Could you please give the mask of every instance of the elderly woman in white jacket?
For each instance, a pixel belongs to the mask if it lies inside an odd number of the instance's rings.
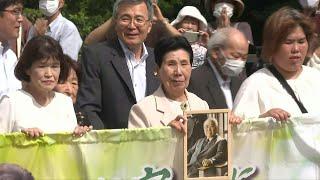
[[[178,140],[176,147],[175,156],[173,163],[173,167],[176,171],[176,179],[180,179],[184,176],[182,174],[183,164],[183,152],[182,154],[183,141],[182,134],[186,133],[186,120],[183,116],[183,112],[186,110],[202,110],[209,109],[208,104],[194,94],[187,91],[186,89],[189,83],[191,72],[191,67],[193,54],[191,46],[185,38],[181,36],[171,37],[160,40],[157,44],[154,51],[156,63],[158,64],[157,74],[161,82],[160,86],[152,95],[148,96],[133,106],[129,114],[128,128],[138,128],[153,127],[170,126],[183,133],[177,133],[176,135],[181,137],[177,138]]]
[[[188,110],[200,110],[209,109],[208,104],[194,94],[187,91],[186,89],[188,85],[191,74],[191,67],[193,54],[191,46],[185,38],[180,36],[161,39],[155,47],[155,60],[159,67],[157,71],[157,74],[160,79],[161,83],[160,87],[151,95],[142,100],[132,107],[129,116],[129,121],[128,128],[138,128],[170,125],[177,129],[185,132],[185,128],[184,124],[185,120],[183,117],[183,111]]]

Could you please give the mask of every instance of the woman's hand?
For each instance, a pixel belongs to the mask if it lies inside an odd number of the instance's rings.
[[[278,121],[285,121],[291,116],[290,113],[287,112],[282,109],[278,108],[274,108],[269,110],[265,113],[260,115],[259,117],[263,118],[266,117],[272,117],[276,119]]]
[[[175,119],[171,121],[168,125],[174,128],[180,132],[183,132],[181,133],[186,134],[187,130],[186,132],[186,121],[188,120],[184,119],[186,118],[180,115],[178,115]]]
[[[46,32],[48,27],[48,20],[47,20],[43,18],[39,18],[41,19],[37,19],[34,25],[34,27],[36,31],[37,35],[45,35]]]
[[[209,40],[209,34],[207,32],[203,31],[199,31],[199,36],[200,34],[199,40],[199,44],[202,46],[207,47],[207,44]]]
[[[234,115],[234,113],[232,112],[230,112],[228,118],[229,123],[232,124],[240,124],[242,122],[242,118],[241,118],[238,116]]]
[[[43,131],[38,128],[24,128],[26,129],[22,129],[21,132],[25,133],[26,135],[32,138],[36,138],[41,136],[45,136],[44,135]]]
[[[179,28],[178,30],[177,28],[178,32],[180,32],[182,34],[186,32],[187,31],[183,28]]]
[[[221,13],[221,14],[217,20],[218,22],[218,28],[221,28],[230,27],[230,18],[228,17],[226,8],[224,8]]]
[[[154,22],[159,21],[163,21],[161,22],[165,21],[165,19],[161,11],[161,10],[158,5],[157,2],[153,1],[152,6],[153,4],[154,12],[153,20]]]
[[[80,137],[84,135],[86,133],[92,130],[93,127],[91,126],[77,126],[74,131],[73,134],[75,136]]]

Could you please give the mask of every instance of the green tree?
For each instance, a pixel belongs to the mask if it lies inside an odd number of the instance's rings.
[[[84,39],[92,30],[100,25],[112,16],[112,11],[115,0],[65,0],[65,5],[62,11],[62,13],[65,17],[73,22],[77,26],[82,37]],[[300,8],[297,0],[242,0],[245,4],[245,10],[239,21],[247,21],[251,26],[256,45],[260,45],[261,41],[262,28],[265,20],[270,14],[281,7],[286,6],[291,6],[296,8]],[[192,5],[198,7],[200,11],[204,14],[209,22],[213,17],[205,11],[202,4],[205,0],[158,0],[159,6],[161,9],[164,16],[171,20],[175,18],[182,7],[186,5]],[[42,16],[38,9],[38,1],[32,0],[26,0],[25,3],[25,14],[33,23],[37,17],[38,18]]]
[[[77,26],[80,33],[83,39],[89,34],[92,30],[100,25],[112,16],[113,5],[116,0],[65,0],[65,4],[62,10],[63,16],[70,20]],[[162,10],[164,15],[170,18],[173,18],[183,5],[183,0],[162,1],[160,0],[159,5]],[[36,19],[42,17],[41,13],[38,9],[38,1],[25,1],[24,7],[25,5],[24,13],[31,22],[35,22]]]

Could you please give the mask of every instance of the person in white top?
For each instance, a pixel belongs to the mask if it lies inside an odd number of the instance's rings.
[[[244,22],[234,21],[241,16],[244,10],[245,6],[244,2],[241,0],[203,0],[204,2],[204,7],[208,14],[211,15],[212,21],[209,21],[208,27],[209,31],[213,34],[217,29],[227,27],[233,27],[237,29],[242,32],[245,36],[249,43],[249,44],[254,45],[253,37],[250,24],[248,22]]]
[[[206,48],[209,37],[209,34],[205,31],[207,31],[207,21],[197,8],[193,6],[184,6],[179,12],[175,20],[172,21],[171,24],[173,26],[184,36],[187,38],[193,50],[193,62],[192,67],[195,68],[204,63],[204,61],[206,57],[207,52],[207,48]],[[197,38],[193,38],[194,35]]]
[[[66,79],[68,73],[64,67],[63,54],[62,50],[58,42],[48,36],[39,36],[34,38],[27,44],[15,69],[15,76],[20,80],[25,82],[21,90],[4,95],[0,101],[0,133],[9,133],[19,131],[21,131],[32,137],[37,137],[46,133],[69,132],[73,131],[75,135],[81,135],[91,129],[91,127],[77,126],[77,122],[71,98],[59,93],[52,91],[57,84],[58,80],[62,80]]]
[[[64,5],[64,0],[39,0],[39,8],[42,13],[46,16],[45,19],[37,19],[35,24],[29,31],[28,40],[38,35],[46,35],[50,36],[59,42],[62,48],[64,53],[70,56],[73,60],[77,60],[79,52],[83,42],[76,26],[69,20],[62,16],[61,10]]]
[[[277,120],[287,120],[289,117],[301,115],[304,113],[319,113],[320,101],[320,96],[318,95],[320,91],[320,85],[318,82],[320,78],[320,73],[318,70],[308,67],[302,65],[308,50],[310,40],[314,32],[314,24],[303,14],[292,8],[285,7],[280,9],[271,15],[266,22],[263,34],[263,39],[262,56],[272,64],[270,67],[261,69],[250,76],[242,85],[236,97],[234,104],[234,113],[245,118],[258,117],[271,117]],[[287,83],[293,92],[291,96],[274,74],[273,71],[278,72],[283,79],[281,82]],[[295,95],[296,100],[293,99]]]
[[[22,14],[23,5],[22,0],[14,0],[8,1],[4,0],[0,0],[0,99],[4,95],[11,92],[21,88],[21,82],[15,78],[14,73],[14,69],[17,62],[17,58],[14,52],[10,48],[8,42],[17,39],[20,25],[23,19]]]

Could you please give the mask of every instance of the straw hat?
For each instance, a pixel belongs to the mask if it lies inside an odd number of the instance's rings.
[[[234,13],[235,17],[240,17],[242,14],[244,10],[244,3],[240,0],[232,0],[232,4],[234,5]],[[211,3],[216,4],[216,1],[218,0],[205,0],[205,5],[206,11],[210,14],[212,14],[212,10]],[[224,2],[222,1],[224,0],[220,1],[220,2]]]
[[[179,12],[175,20],[174,19],[171,23],[172,26],[176,27],[176,25],[180,23],[186,16],[189,16],[194,18],[198,20],[199,20],[200,24],[199,30],[205,31],[207,28],[207,22],[203,15],[200,12],[196,7],[192,6],[184,6]]]

